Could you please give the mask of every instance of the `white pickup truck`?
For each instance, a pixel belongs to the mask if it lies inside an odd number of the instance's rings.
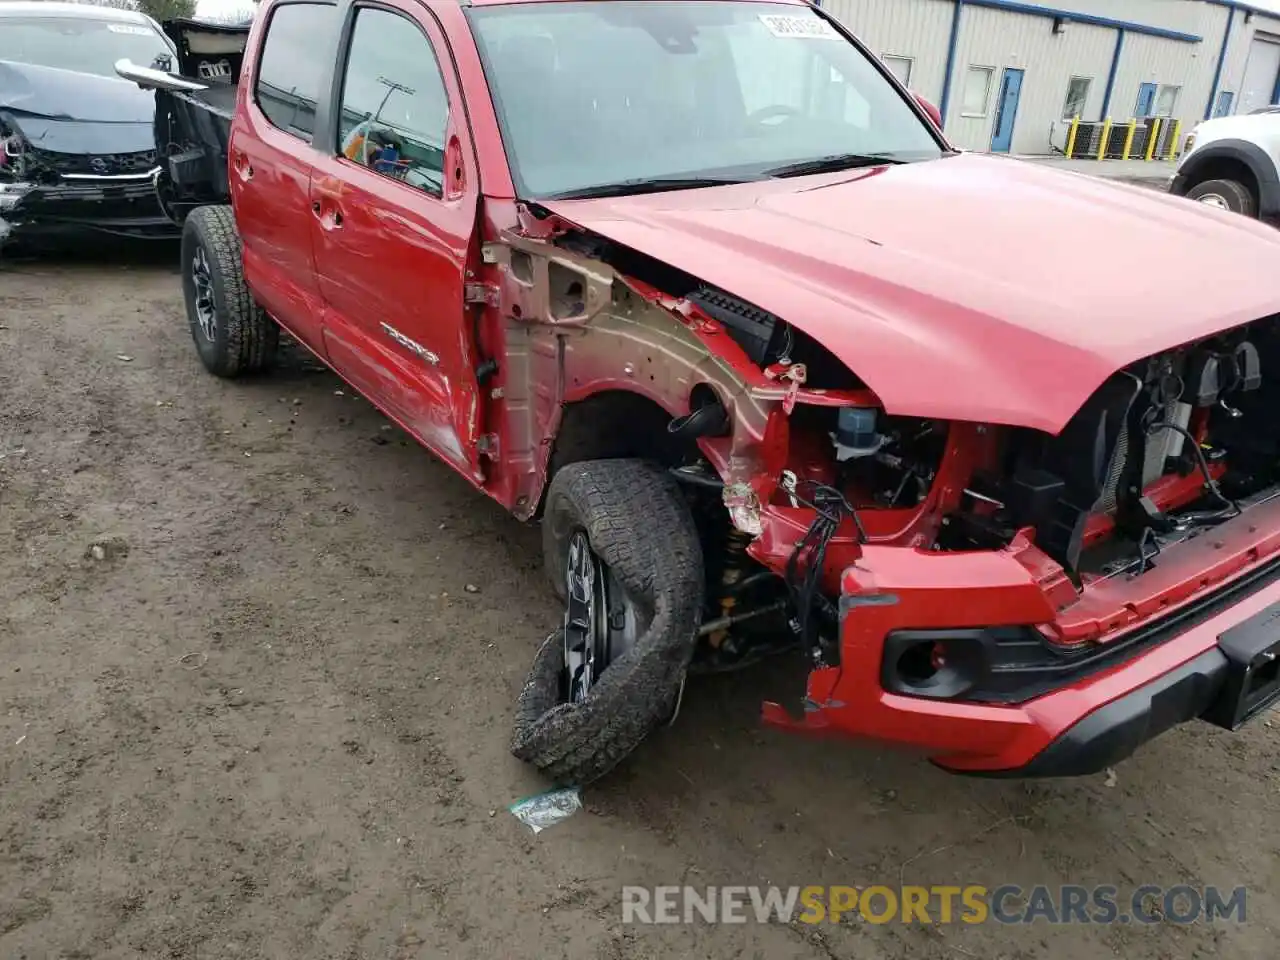
[[[1171,193],[1280,225],[1280,108],[1271,107],[1243,115],[1217,118],[1200,123],[1189,135],[1179,164],[1170,184]]]

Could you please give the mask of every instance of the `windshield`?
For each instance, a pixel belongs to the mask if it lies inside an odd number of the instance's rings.
[[[171,51],[160,34],[147,24],[67,17],[0,17],[0,59],[40,66],[52,67],[115,78],[114,63],[124,57],[142,66],[149,66],[158,55],[170,55]]]
[[[905,162],[940,158],[943,150],[913,108],[872,61],[809,7],[747,0],[598,0],[475,7],[468,10],[496,106],[518,192],[528,198],[566,197],[608,185],[667,179],[695,187],[698,179],[758,179],[806,162],[850,156]]]

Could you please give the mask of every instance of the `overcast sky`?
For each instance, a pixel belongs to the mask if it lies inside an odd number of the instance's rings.
[[[198,0],[197,7],[197,16],[220,18],[232,14],[252,9],[252,0]]]

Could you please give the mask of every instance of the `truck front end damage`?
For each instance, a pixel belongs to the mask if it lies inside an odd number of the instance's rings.
[[[923,749],[942,765],[957,771],[1057,775],[1088,773],[1104,768],[1171,725],[1200,716],[1232,729],[1271,704],[1280,692],[1275,662],[1280,633],[1267,629],[1280,596],[1280,430],[1271,412],[1280,396],[1280,318],[1271,317],[1136,363],[1110,377],[1056,437],[1021,428],[950,426],[949,455],[969,460],[950,486],[935,475],[932,533],[914,544],[872,539],[841,573],[838,654],[822,656],[810,680],[801,719],[769,704],[765,717],[783,727],[851,732]]]
[[[843,496],[850,522],[809,553],[826,563],[817,580],[839,609],[806,644],[815,665],[798,719],[776,704],[766,705],[766,720],[787,728],[866,736],[923,750],[952,771],[1055,775],[1090,774],[1128,755],[1141,743],[1178,722],[1203,716],[1233,729],[1280,696],[1280,632],[1264,629],[1280,596],[1280,429],[1271,413],[1280,399],[1280,317],[1270,317],[1135,363],[1109,378],[1057,435],[1011,426],[896,421],[880,412],[846,407],[835,416],[835,454],[818,480]],[[751,552],[773,570],[795,564],[790,544],[812,542],[814,522],[774,495],[761,509],[761,531]],[[816,468],[791,454],[787,467],[802,489]],[[841,443],[845,422],[864,424],[860,440]],[[931,449],[917,444],[930,434],[946,437]]]
[[[699,519],[706,569],[706,600],[694,668],[729,669],[783,648],[802,650],[811,668],[804,695],[788,706],[765,704],[765,721],[792,730],[870,738],[913,748],[952,771],[1001,775],[1075,775],[1101,770],[1173,724],[1200,716],[1232,729],[1280,697],[1280,632],[1267,629],[1280,599],[1280,423],[1270,414],[1280,402],[1280,316],[1264,317],[1140,359],[1111,374],[1060,430],[924,416],[892,407],[811,335],[736,294],[535,206],[520,212],[518,225],[493,231],[484,253],[502,323],[488,413],[508,425],[500,495],[525,517],[535,514],[547,475],[572,456],[560,431],[575,407],[604,392],[641,396],[668,416],[665,434],[652,450],[684,487]]]

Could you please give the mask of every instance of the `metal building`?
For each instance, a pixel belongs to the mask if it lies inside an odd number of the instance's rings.
[[[1016,0],[821,0],[819,4],[846,23],[908,86],[940,106],[947,134],[956,145],[967,149],[1044,155],[1062,147],[1071,119],[1125,123],[1132,118],[1164,117],[1182,121],[1184,130],[1211,116],[1248,112],[1280,101],[1280,0],[1054,0],[1044,5]]]

